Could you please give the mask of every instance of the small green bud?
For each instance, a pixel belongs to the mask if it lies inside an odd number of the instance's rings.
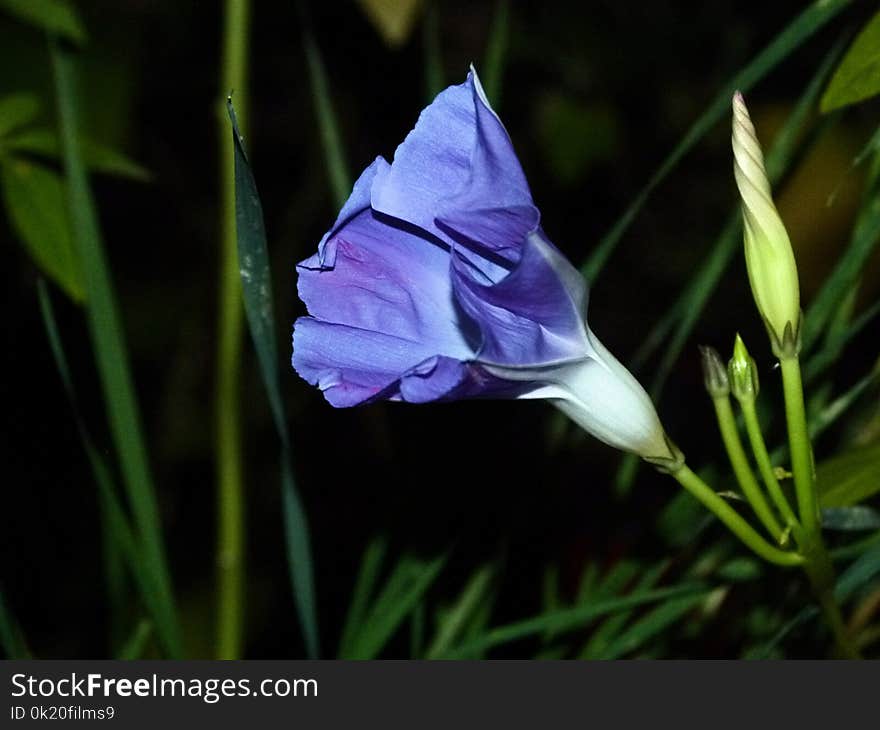
[[[755,302],[770,334],[774,352],[779,356],[791,356],[794,352],[801,318],[797,267],[788,234],[775,206],[765,169],[762,151],[742,96],[738,91],[733,97],[733,126],[732,143],[735,161],[734,168],[736,183],[741,196],[744,227],[745,255],[749,279]]]
[[[731,391],[738,401],[754,401],[759,391],[759,385],[757,368],[754,360],[750,356],[741,337],[737,333],[735,342],[733,356],[728,364],[728,371]]]
[[[729,396],[730,388],[727,371],[719,354],[714,348],[706,346],[699,346],[705,387],[710,396],[714,399]]]

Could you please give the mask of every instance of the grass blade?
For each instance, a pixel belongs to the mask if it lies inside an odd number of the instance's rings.
[[[705,599],[705,595],[700,595],[680,597],[667,600],[651,610],[643,617],[634,623],[625,631],[619,634],[600,655],[602,659],[613,660],[636,651],[652,639],[691,611]]]
[[[671,598],[698,594],[705,595],[706,587],[699,584],[692,584],[643,592],[639,594],[598,601],[587,605],[565,609],[493,629],[473,640],[462,644],[449,651],[444,658],[453,659],[549,631],[562,632],[581,628],[592,621],[619,611],[626,611],[639,606],[663,601]]]
[[[616,639],[632,615],[632,611],[623,611],[609,617],[599,625],[581,651],[579,658],[584,659],[596,659],[602,657]],[[668,562],[664,561],[647,571],[639,580],[633,592],[637,594],[642,591],[653,589],[668,566]]]
[[[80,414],[70,372],[47,287],[41,279],[38,283],[38,297],[43,323],[57,369],[72,409],[79,436],[87,456],[95,480],[104,528],[110,544],[105,544],[105,550],[123,557],[135,581],[144,604],[153,616],[160,642],[168,655],[177,659],[182,653],[178,629],[173,607],[165,601],[161,586],[161,578],[151,572],[152,563],[144,554],[144,548],[132,529],[123,509],[119,502],[110,469],[96,446]],[[107,575],[110,581],[119,581],[119,576]]]
[[[282,402],[268,249],[261,205],[254,178],[240,136],[231,99],[226,103],[232,127],[235,162],[235,211],[241,281],[245,310],[267,395],[281,444],[281,465],[282,499],[287,555],[295,601],[308,655],[314,659],[320,654],[313,568],[308,521],[293,476],[291,442]]]
[[[715,124],[729,115],[730,101],[735,90],[746,91],[763,78],[809,38],[850,4],[853,0],[815,0],[804,10],[765,48],[748,64],[736,73],[687,132],[681,141],[664,161],[609,232],[603,237],[593,252],[580,269],[589,281],[594,282],[601,270],[636,217],[653,192],[683,158],[705,135]]]
[[[374,592],[375,586],[387,549],[387,539],[378,536],[371,541],[364,552],[360,568],[353,592],[340,641],[339,650],[339,656],[346,654],[351,646],[352,640],[363,620]]]
[[[849,246],[825,282],[804,316],[803,335],[803,351],[809,351],[819,338],[825,326],[843,299],[854,286],[863,272],[866,264],[880,240],[880,195],[877,190],[872,190],[867,196],[854,228]]]
[[[152,626],[149,620],[143,618],[136,626],[132,634],[123,646],[116,659],[129,661],[141,659],[152,634]]]
[[[353,638],[347,653],[339,658],[348,659],[373,659],[378,655],[400,626],[416,607],[439,574],[446,562],[445,554],[427,563],[406,557],[401,559],[356,635]]]
[[[307,62],[313,100],[328,173],[330,186],[337,207],[342,208],[352,189],[352,180],[347,166],[337,117],[334,111],[325,66],[318,46],[315,40],[310,20],[304,8],[301,13],[303,28],[303,45]]]
[[[29,92],[17,92],[0,97],[0,139],[0,147],[6,150],[8,142],[6,137],[9,133],[29,124],[39,116],[41,109],[40,99],[35,95]]]
[[[821,349],[808,359],[804,369],[804,380],[807,385],[814,382],[828,367],[834,363],[848,342],[862,331],[880,312],[880,300],[872,305],[856,318],[843,330],[826,339]]]
[[[455,604],[441,621],[434,639],[426,654],[426,658],[433,659],[442,656],[451,646],[472,619],[480,605],[482,605],[491,586],[494,571],[492,565],[485,565],[478,568],[473,574]]]
[[[73,60],[69,52],[53,41],[50,46],[60,127],[60,137],[68,183],[71,227],[74,244],[84,276],[87,320],[111,431],[139,540],[143,546],[141,556],[149,565],[149,572],[155,579],[156,600],[167,609],[173,634],[172,645],[179,646],[174,604],[153,482],[148,463],[140,416],[132,379],[120,316],[99,229],[95,207],[79,148],[78,120],[75,94]]]

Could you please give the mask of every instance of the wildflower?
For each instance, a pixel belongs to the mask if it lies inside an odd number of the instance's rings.
[[[487,100],[474,70],[463,84],[447,88],[423,112],[389,164],[380,156],[363,172],[331,230],[320,241],[317,253],[298,265],[298,288],[311,316],[299,318],[294,327],[293,366],[304,379],[320,388],[332,406],[347,407],[383,399],[416,403],[467,398],[544,398],[554,403],[583,428],[610,445],[656,460],[676,460],[650,399],[638,382],[599,341],[586,323],[588,292],[584,279],[545,235],[530,190],[505,128]]]
[[[790,356],[796,354],[800,320],[799,284],[795,259],[787,232],[774,204],[764,165],[763,155],[742,96],[738,92],[733,98],[733,124],[732,143],[735,161],[734,170],[736,181],[742,199],[745,251],[748,274],[755,302],[766,325],[777,354]]]

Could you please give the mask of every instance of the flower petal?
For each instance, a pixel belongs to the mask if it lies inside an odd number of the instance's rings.
[[[532,368],[581,358],[592,352],[585,330],[587,291],[584,279],[539,230],[528,235],[518,266],[497,284],[488,284],[478,281],[468,263],[456,250],[453,257],[453,278],[455,294],[462,308],[476,322],[482,336],[482,345],[477,355],[479,363],[526,368]]]
[[[382,170],[375,180],[372,191],[372,205],[376,210],[407,221],[451,243],[448,230],[437,224],[437,219],[452,219],[454,211],[473,210],[512,210],[504,227],[505,238],[496,244],[499,251],[510,252],[523,242],[526,233],[535,228],[538,218],[525,177],[505,128],[489,105],[475,72],[471,71],[465,83],[447,88],[422,112],[414,129],[397,149],[390,169]]]

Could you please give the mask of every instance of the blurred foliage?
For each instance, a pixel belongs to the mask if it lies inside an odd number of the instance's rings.
[[[880,93],[880,11],[867,24],[858,35],[832,78],[820,103],[821,110],[826,113],[847,105],[861,101]]]

